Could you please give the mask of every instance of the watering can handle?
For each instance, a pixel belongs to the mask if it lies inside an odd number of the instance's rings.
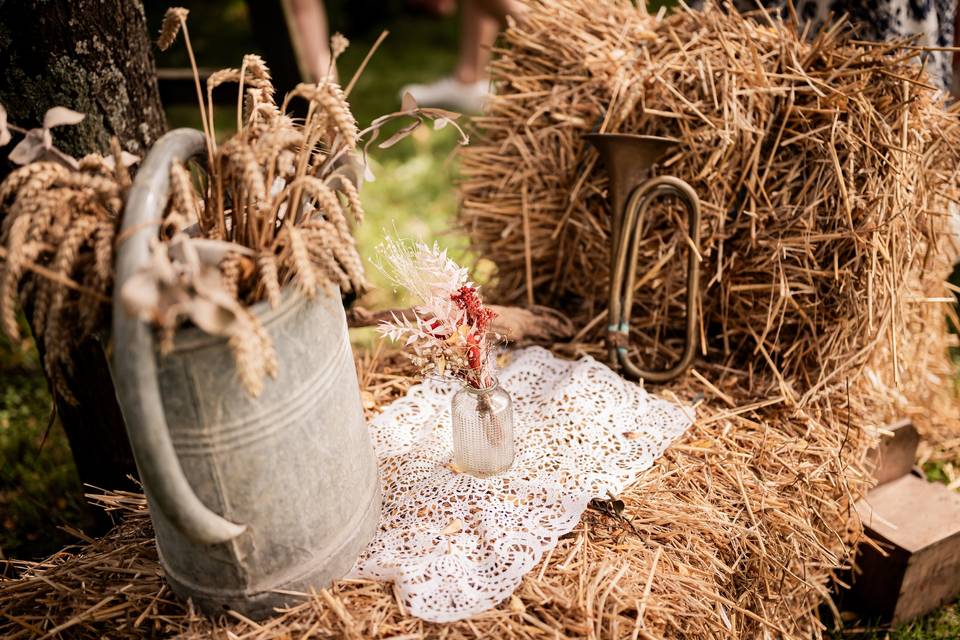
[[[152,330],[142,321],[126,312],[120,300],[120,292],[127,280],[149,261],[151,238],[157,237],[158,226],[166,206],[171,162],[186,160],[205,151],[204,134],[192,129],[176,129],[160,138],[147,155],[133,183],[125,209],[116,257],[113,311],[113,368],[118,398],[141,479],[153,502],[181,533],[194,542],[208,544],[227,542],[241,534],[246,527],[231,522],[210,510],[195,494],[183,472],[168,430],[158,383]]]

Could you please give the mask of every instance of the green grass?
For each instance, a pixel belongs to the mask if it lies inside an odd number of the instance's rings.
[[[833,635],[834,639],[855,640],[957,640],[960,636],[960,599],[942,607],[927,615],[893,629],[886,626],[856,623],[848,625],[846,629]]]
[[[920,619],[902,626],[888,636],[892,640],[955,640],[960,637],[960,600],[944,607]]]

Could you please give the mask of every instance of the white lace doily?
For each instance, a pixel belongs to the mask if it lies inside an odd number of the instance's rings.
[[[415,616],[434,622],[456,621],[488,610],[509,596],[560,536],[574,529],[591,498],[618,494],[644,471],[693,422],[692,410],[654,397],[592,358],[564,360],[537,346],[510,353],[510,361],[499,374],[500,382],[514,400],[516,456],[512,469],[496,477],[481,479],[453,470],[449,403],[457,383],[431,380],[411,388],[406,396],[388,405],[369,425],[379,463],[384,498],[379,531],[355,565],[350,577],[395,581],[405,607]]]

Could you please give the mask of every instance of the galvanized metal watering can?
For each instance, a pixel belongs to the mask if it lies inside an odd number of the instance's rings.
[[[666,382],[682,374],[692,362],[698,345],[697,316],[699,301],[700,205],[697,194],[688,183],[674,176],[648,177],[649,169],[678,141],[670,138],[629,134],[594,133],[585,135],[585,139],[596,147],[609,175],[609,195],[612,213],[611,227],[612,231],[609,304],[608,311],[608,342],[611,365],[635,377],[655,382]],[[684,352],[676,363],[665,370],[645,370],[631,360],[628,347],[630,321],[638,259],[639,238],[643,226],[641,222],[652,202],[663,195],[674,195],[684,203],[688,214],[688,228],[693,249],[688,249],[686,320]]]
[[[252,308],[272,338],[279,360],[279,377],[267,381],[260,397],[252,398],[238,388],[233,361],[225,341],[190,328],[177,333],[173,352],[161,358],[156,352],[151,328],[129,314],[114,296],[112,374],[154,525],[158,549],[168,582],[176,592],[210,612],[230,608],[257,619],[309,590],[322,588],[348,571],[375,531],[381,508],[376,462],[364,420],[344,311],[339,297],[320,296],[312,301],[288,291],[278,309],[259,304]],[[137,175],[126,208],[116,266],[115,292],[149,259],[149,239],[155,236],[167,199],[170,162],[203,153],[204,137],[196,130],[182,129],[165,134],[154,146]]]

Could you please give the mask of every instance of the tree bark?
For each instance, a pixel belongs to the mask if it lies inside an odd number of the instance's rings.
[[[156,80],[155,67],[142,6],[140,0],[8,0],[0,5],[0,100],[6,107],[10,121],[22,127],[38,127],[47,108],[60,105],[88,114],[78,126],[56,128],[53,133],[57,147],[77,157],[96,151],[108,151],[111,137],[116,136],[126,151],[142,156],[166,128]]]
[[[79,404],[73,405],[56,396],[50,384],[58,418],[66,434],[77,469],[79,479],[85,485],[107,490],[137,490],[137,471],[122,415],[117,400],[103,343],[95,336],[78,344],[71,354],[75,364],[75,373],[66,380]],[[109,518],[103,518],[94,510],[99,522],[106,527],[113,523]]]
[[[142,4],[139,0],[78,0],[62,1],[36,0],[0,0],[0,102],[6,107],[10,121],[26,129],[39,126],[47,109],[61,105],[87,114],[78,126],[59,127],[52,131],[58,148],[78,158],[90,152],[107,152],[114,135],[124,149],[142,157],[166,127],[157,85],[155,67]],[[75,406],[55,397],[60,422],[66,431],[82,482],[106,489],[130,488],[128,476],[137,474],[101,342],[92,338],[73,350],[74,372],[68,383],[80,404]]]

